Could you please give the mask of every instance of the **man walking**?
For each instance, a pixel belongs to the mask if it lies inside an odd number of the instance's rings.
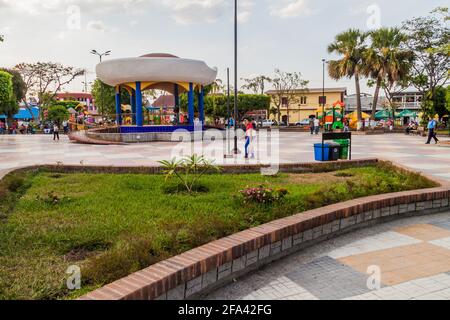
[[[428,140],[426,144],[430,144],[432,139],[434,139],[436,144],[439,142],[439,141],[436,135],[437,123],[438,122],[430,117],[429,119],[428,128],[429,131]]]
[[[54,142],[57,138],[58,142],[60,140],[59,135],[59,127],[57,123],[55,123],[53,127],[53,138]]]
[[[310,132],[312,136],[314,133],[315,126],[314,123],[314,118],[310,118],[309,121]]]

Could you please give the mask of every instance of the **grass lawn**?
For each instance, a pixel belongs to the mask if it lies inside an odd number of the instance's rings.
[[[164,191],[164,176],[153,175],[75,174],[59,174],[43,172],[30,172],[7,177],[0,186],[0,279],[0,299],[60,299],[75,298],[89,291],[164,259],[208,242],[254,226],[310,209],[349,199],[376,194],[423,188],[434,187],[434,183],[417,174],[398,172],[387,164],[317,174],[281,174],[275,177],[266,177],[256,174],[230,175],[207,175],[202,178],[202,183],[210,192],[194,194],[169,194]],[[255,187],[261,186],[287,189],[289,193],[283,201],[269,205],[253,204],[244,204],[238,192],[248,186]],[[70,292],[66,289],[66,269],[71,265],[81,266],[83,286],[81,290]]]

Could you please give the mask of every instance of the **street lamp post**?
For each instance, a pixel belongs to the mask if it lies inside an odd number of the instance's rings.
[[[324,59],[322,59],[323,65],[323,85],[322,90],[322,103],[323,123],[324,131],[326,131],[326,125],[325,116],[326,118],[325,111],[325,64],[326,60]]]
[[[103,53],[100,53],[94,49],[94,50],[91,51],[91,54],[97,55],[99,57],[100,63],[102,62],[102,58],[105,56],[109,56],[111,53],[111,51],[109,50]]]
[[[238,14],[237,12],[238,8],[237,4],[237,0],[235,0],[234,17],[234,119],[234,153],[235,155],[239,154],[238,146],[237,143],[238,139],[237,134],[238,109],[238,77],[237,66],[238,68],[237,59],[238,59],[237,52],[237,36]]]
[[[99,53],[97,50],[93,49],[92,51],[91,49],[91,54],[96,55],[99,57],[100,63],[102,63],[102,57],[107,56],[108,56],[111,54],[111,50],[109,50],[103,53]],[[103,114],[104,108],[104,101],[103,86],[104,85],[100,84],[100,92],[101,96],[102,110],[103,108],[102,112]]]

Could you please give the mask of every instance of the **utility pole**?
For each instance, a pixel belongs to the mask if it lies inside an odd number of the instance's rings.
[[[237,130],[237,126],[239,114],[238,107],[238,70],[237,72],[238,65],[237,61],[238,57],[237,52],[237,46],[238,24],[238,14],[237,12],[238,8],[237,4],[237,0],[235,0],[234,25],[234,148],[233,152],[235,155],[239,154],[238,143]]]

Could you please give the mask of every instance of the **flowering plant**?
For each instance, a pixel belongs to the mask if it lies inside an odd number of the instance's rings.
[[[289,193],[286,189],[279,189],[275,190],[271,188],[267,188],[263,186],[259,187],[253,188],[248,187],[240,192],[244,199],[244,203],[250,203],[269,204],[280,201]]]

